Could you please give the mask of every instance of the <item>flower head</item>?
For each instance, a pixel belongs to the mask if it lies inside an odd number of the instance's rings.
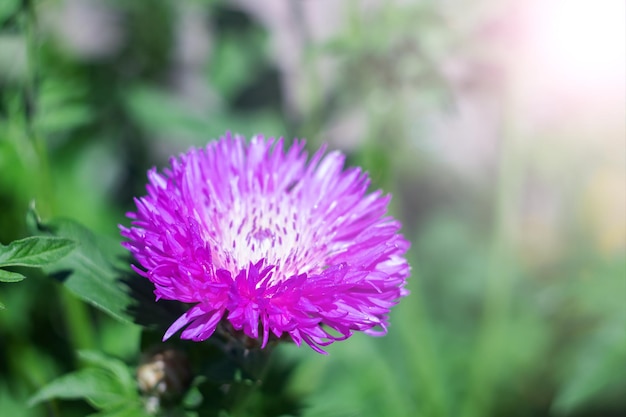
[[[298,346],[303,341],[320,353],[323,346],[350,337],[355,330],[378,336],[386,333],[390,308],[408,292],[403,288],[410,270],[404,256],[409,244],[398,232],[400,223],[385,214],[390,197],[378,191],[367,195],[369,179],[359,168],[343,169],[344,156],[338,152],[326,153],[322,147],[308,162],[303,140],[284,150],[283,141],[254,136],[248,144],[243,137],[227,135],[201,149],[193,149],[170,161],[171,166],[159,173],[153,168],[148,174],[147,196],[135,199],[137,210],[126,215],[133,220],[130,228],[120,226],[122,235],[129,240],[122,244],[132,252],[141,267],[134,270],[154,283],[156,297],[193,304],[165,333],[164,340],[183,328],[181,338],[201,341],[211,337],[220,322],[229,322],[233,329],[266,345],[270,337],[281,337],[288,334]]]

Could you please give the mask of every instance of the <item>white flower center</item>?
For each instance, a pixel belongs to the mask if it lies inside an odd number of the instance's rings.
[[[219,213],[215,210],[209,217],[208,223],[212,254],[215,267],[229,270],[233,274],[264,258],[267,265],[276,265],[271,281],[279,281],[296,274],[321,272],[326,265],[329,236],[325,235],[325,222],[322,218],[312,222],[311,208],[300,206],[298,196],[284,192],[279,194],[261,195],[257,193],[244,194],[234,201],[229,210]]]

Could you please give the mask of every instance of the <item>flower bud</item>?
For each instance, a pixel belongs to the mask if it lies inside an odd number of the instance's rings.
[[[151,352],[144,356],[137,370],[137,380],[140,391],[147,397],[153,397],[158,400],[157,405],[161,400],[170,401],[179,398],[188,388],[192,378],[192,374],[188,360],[185,354],[181,351],[170,348],[166,348]]]

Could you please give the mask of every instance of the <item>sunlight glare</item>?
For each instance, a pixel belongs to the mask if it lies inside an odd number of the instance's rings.
[[[531,13],[530,47],[543,71],[551,72],[550,76],[570,85],[581,87],[605,87],[609,85],[623,84],[626,77],[626,2],[619,0],[555,0],[536,2]]]

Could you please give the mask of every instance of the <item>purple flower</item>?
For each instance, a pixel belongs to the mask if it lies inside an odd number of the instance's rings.
[[[170,160],[171,166],[158,173],[153,167],[148,174],[147,196],[135,199],[137,210],[126,215],[133,220],[130,228],[120,226],[122,235],[129,240],[122,244],[131,251],[142,268],[133,268],[154,283],[157,300],[162,298],[194,305],[171,325],[164,335],[164,341],[184,327],[180,338],[201,341],[210,337],[220,322],[229,322],[233,329],[253,339],[261,338],[263,348],[272,334],[278,339],[287,333],[298,346],[304,341],[317,351],[324,353],[321,347],[350,337],[355,330],[378,336],[386,333],[390,308],[409,292],[404,288],[410,269],[404,256],[409,244],[398,232],[401,223],[385,215],[390,197],[379,191],[366,195],[370,178],[358,168],[343,169],[344,156],[336,151],[324,156],[325,148],[320,149],[308,162],[303,141],[297,141],[285,151],[283,141],[256,136],[248,144],[243,137],[227,135],[201,149],[195,149]]]

